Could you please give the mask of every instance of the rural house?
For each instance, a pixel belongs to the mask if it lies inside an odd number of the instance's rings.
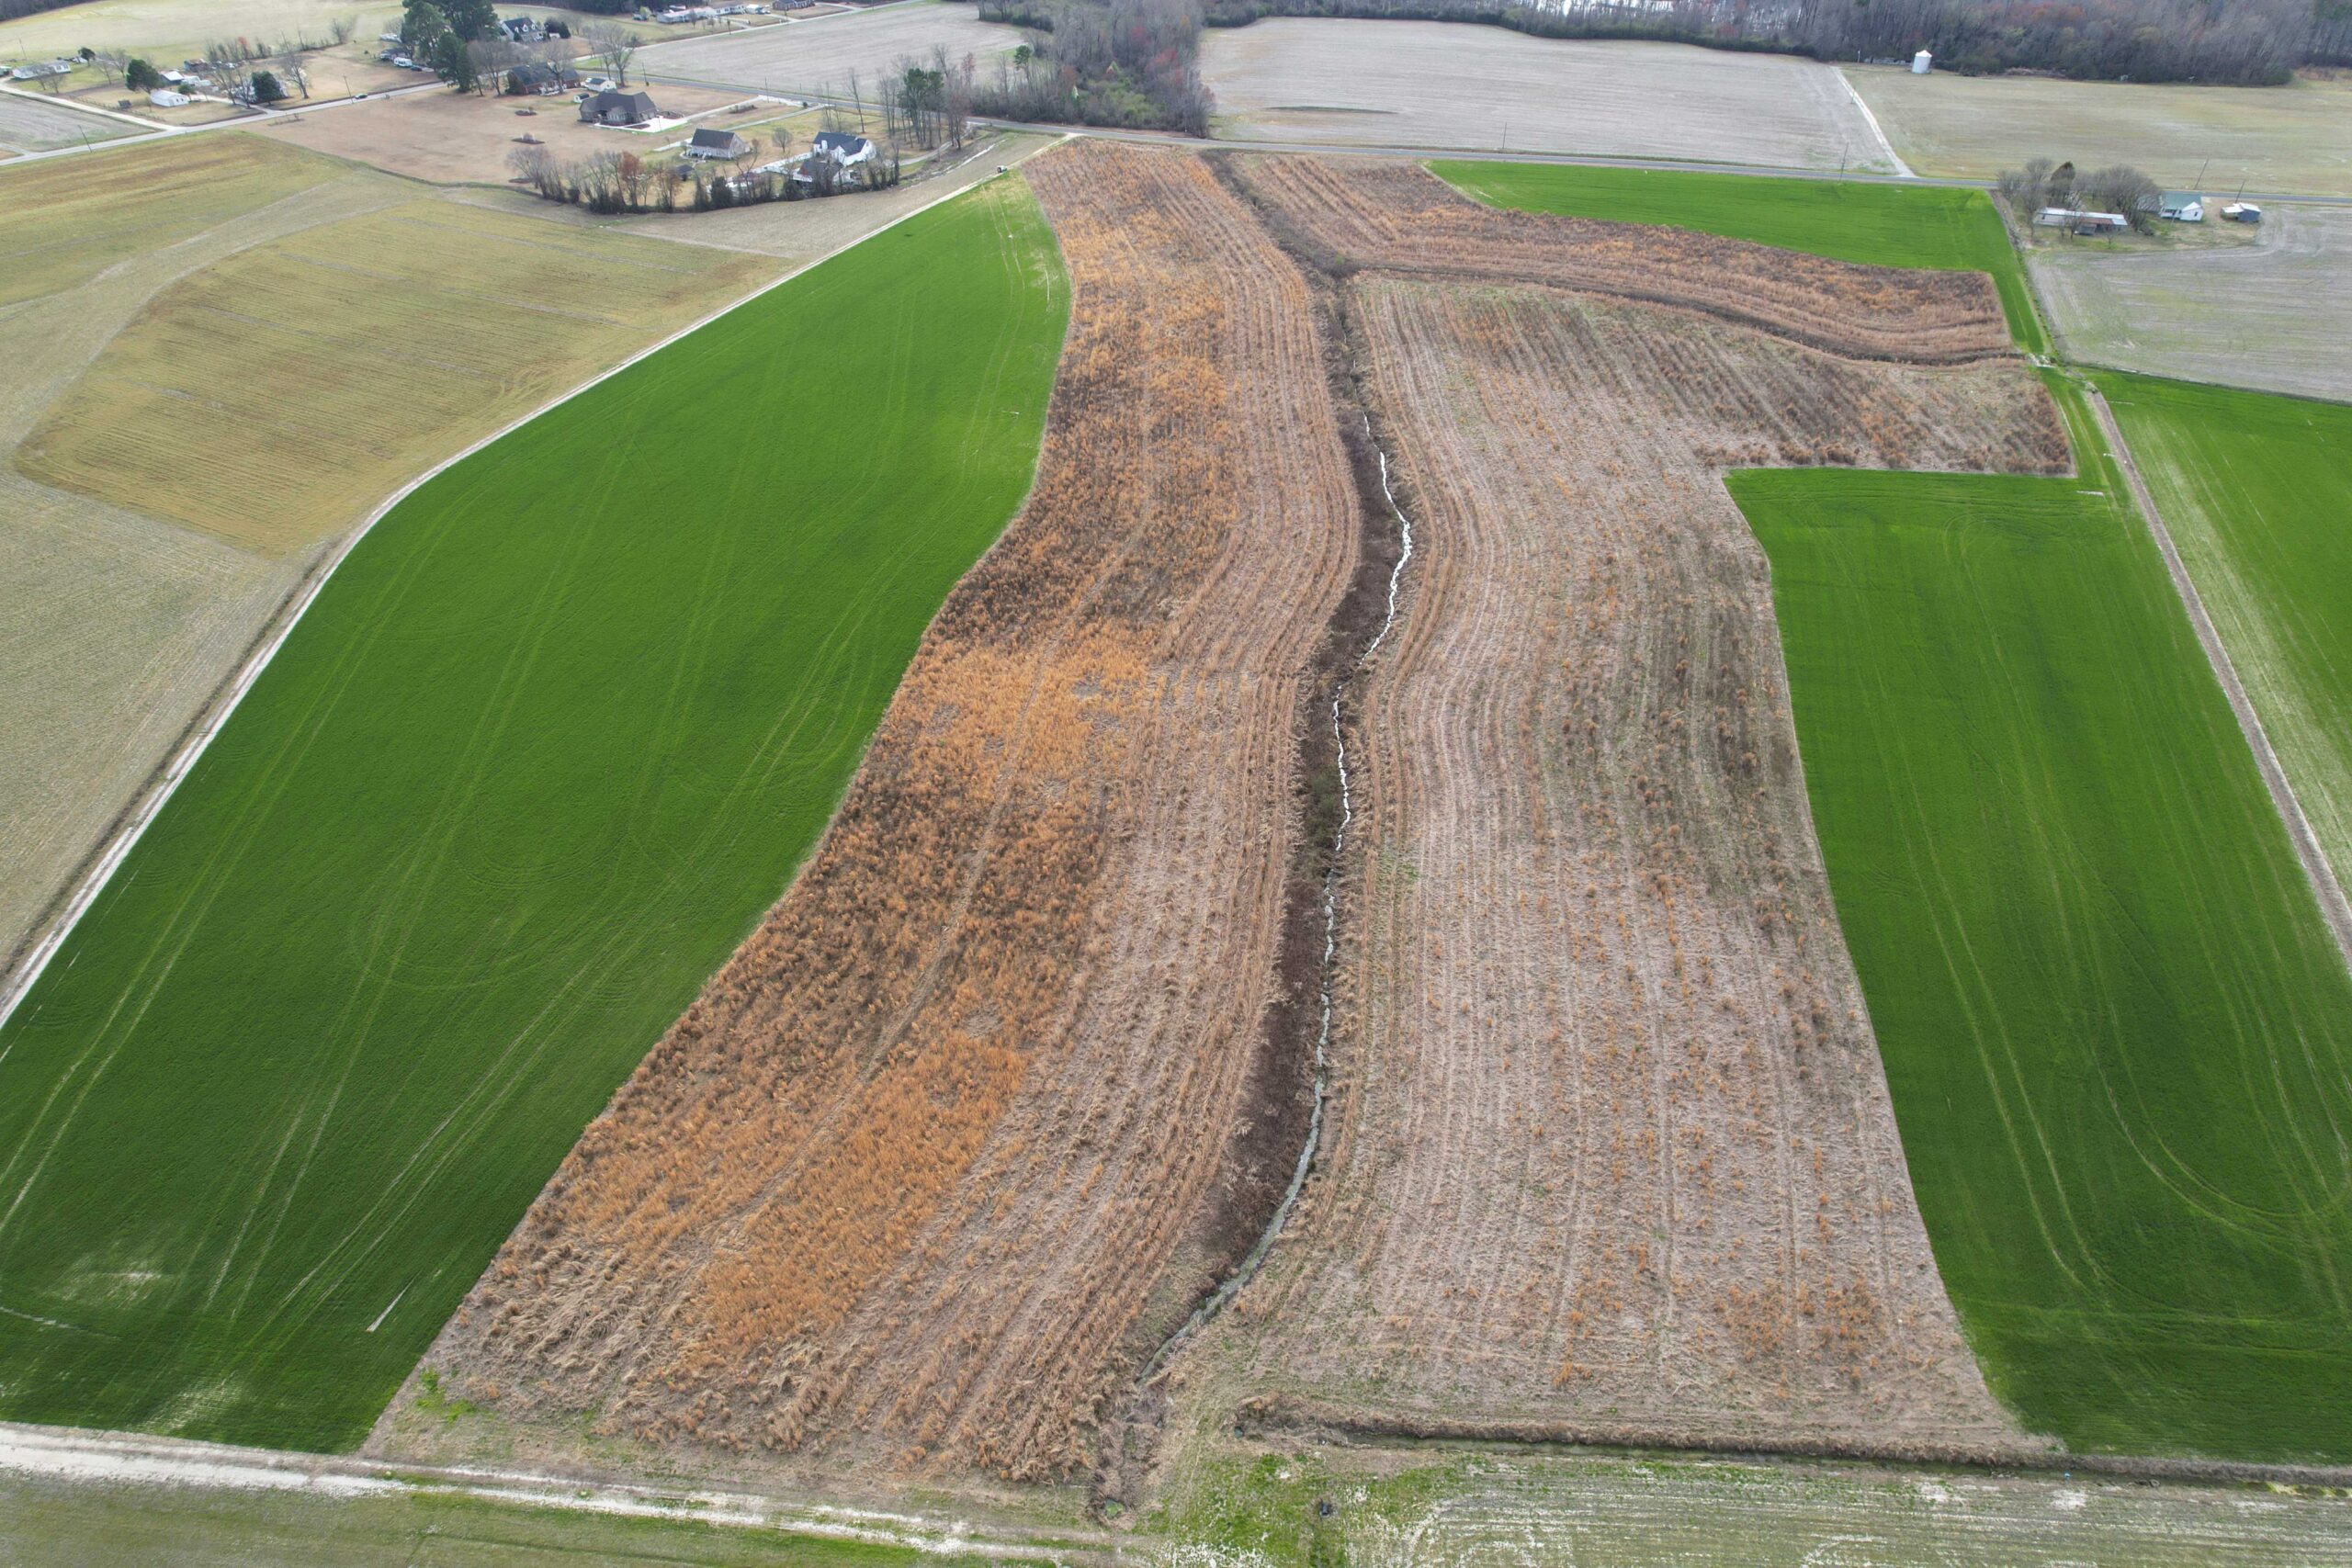
[[[580,82],[577,73],[569,66],[541,62],[526,62],[514,68],[507,75],[505,90],[510,95],[552,96],[578,86]]]
[[[684,151],[688,157],[701,159],[739,159],[748,154],[750,146],[743,137],[732,130],[706,128],[695,130]]]
[[[2158,206],[2159,216],[2166,220],[2188,222],[2201,222],[2204,215],[2201,195],[2183,192],[2165,192],[2160,198]]]
[[[649,95],[642,92],[603,91],[581,101],[580,117],[582,121],[610,126],[633,126],[646,124],[660,113]]]
[[[2129,221],[2124,214],[2049,207],[2038,210],[2033,220],[2035,226],[2066,229],[2077,234],[2092,235],[2114,233],[2125,228]]]
[[[826,156],[835,164],[844,167],[865,163],[876,157],[877,150],[870,139],[850,132],[828,130],[819,132],[813,140],[811,152]]]

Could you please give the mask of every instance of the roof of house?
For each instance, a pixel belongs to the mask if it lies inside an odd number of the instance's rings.
[[[744,145],[741,137],[732,130],[714,128],[696,129],[692,137],[691,144],[697,147],[731,149]]]
[[[2165,207],[2180,207],[2194,204],[2201,204],[2202,197],[2200,193],[2168,191],[2164,193],[2161,198],[2161,204]]]
[[[650,95],[643,92],[626,92],[607,90],[597,93],[588,103],[590,112],[601,118],[608,111],[616,108],[626,109],[636,118],[650,118],[657,111]]]
[[[867,138],[853,132],[827,130],[819,132],[812,141],[815,150],[830,152],[837,152],[854,153],[871,146]]]

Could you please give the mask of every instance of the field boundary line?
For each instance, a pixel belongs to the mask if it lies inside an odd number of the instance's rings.
[[[291,595],[275,634],[251,653],[212,707],[197,719],[192,733],[152,776],[144,793],[133,802],[50,929],[33,940],[14,971],[0,979],[0,1026],[4,1028],[129,854],[246,696],[345,559],[387,514],[426,483],[502,439],[665,349],[879,235],[997,178],[989,176],[932,198],[745,293],[525,413],[408,480],[326,552]],[[1002,166],[1008,170],[1069,139],[1065,136],[1020,153]]]
[[[928,1555],[968,1555],[1058,1562],[1126,1558],[1121,1543],[1078,1529],[1026,1540],[1014,1531],[982,1532],[968,1519],[825,1503],[754,1491],[672,1487],[485,1467],[414,1465],[105,1431],[0,1422],[0,1472],[86,1485],[133,1485],[244,1492],[299,1492],[336,1499],[457,1495],[514,1506],[640,1518],[678,1520],[899,1548]]]
[[[2086,377],[2081,384],[2124,479],[2156,544],[2212,670],[2222,687],[2326,920],[2347,965],[2352,965],[2352,907],[2320,846],[2247,692],[2148,490],[2101,388]]]
[[[1833,67],[1850,99],[1862,115],[1896,172],[1897,177],[1907,180],[1919,178],[1895,151],[1875,115],[1841,67]]]

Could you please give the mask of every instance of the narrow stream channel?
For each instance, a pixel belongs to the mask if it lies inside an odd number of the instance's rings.
[[[1400,551],[1387,581],[1385,614],[1377,630],[1335,688],[1329,706],[1341,807],[1322,889],[1323,946],[1319,984],[1319,1014],[1314,1051],[1314,1097],[1307,1133],[1287,1187],[1262,1233],[1236,1268],[1159,1348],[1138,1381],[1148,1382],[1181,1346],[1216,1314],[1253,1279],[1291,1215],[1318,1154],[1329,1089],[1328,1060],[1332,1024],[1337,951],[1337,904],[1353,817],[1352,784],[1344,736],[1343,711],[1358,677],[1364,672],[1396,623],[1401,580],[1414,554],[1413,528],[1394,495],[1387,456],[1375,439],[1368,414],[1363,419],[1365,439],[1378,458],[1383,501],[1399,526]]]

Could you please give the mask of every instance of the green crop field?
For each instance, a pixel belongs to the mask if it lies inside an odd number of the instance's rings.
[[[877,237],[632,367],[435,478],[390,514],[354,553],[0,1035],[0,1416],[317,1448],[356,1444],[589,1118],[775,897],[823,827],[930,616],[1015,510],[1031,476],[1068,307],[1057,251],[1024,184],[1002,179]]]
[[[2352,1461],[2352,983],[2150,538],[2070,398],[2083,480],[1806,470],[1738,472],[1730,486],[1769,553],[1809,791],[1841,920],[1873,1016],[1916,1188],[1945,1280],[1992,1386],[2030,1427],[2085,1449]]]
[[[2045,353],[2048,345],[2016,252],[1989,197],[1980,191],[1948,187],[1623,168],[1434,160],[1430,170],[1473,198],[1500,207],[1562,215],[1674,226],[1861,264],[1986,272],[1996,285],[2014,340],[2028,352]]]
[[[2304,812],[2340,881],[2352,877],[2352,407],[2119,374],[2097,377],[2288,774]]]

